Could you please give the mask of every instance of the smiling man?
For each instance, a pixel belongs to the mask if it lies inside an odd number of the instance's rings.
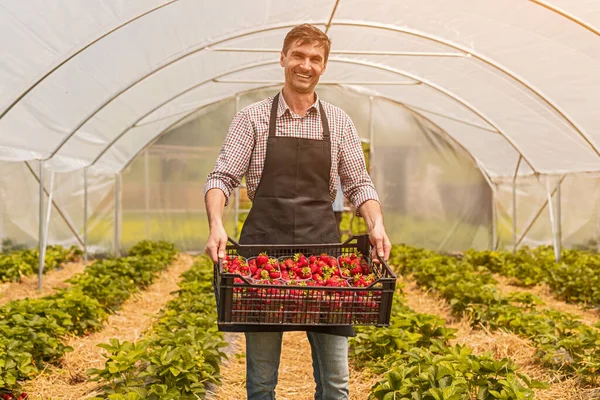
[[[227,235],[222,222],[223,210],[233,190],[245,175],[248,195],[253,204],[242,230],[240,240],[241,244],[288,244],[339,243],[340,239],[332,206],[336,194],[338,173],[343,193],[367,222],[371,242],[378,254],[387,260],[391,246],[385,231],[381,209],[376,192],[366,169],[360,140],[352,121],[343,110],[319,99],[314,89],[326,68],[331,42],[323,32],[308,23],[292,28],[285,38],[280,59],[285,75],[284,88],[275,96],[249,106],[237,113],[232,122],[213,171],[209,174],[205,187],[205,200],[210,230],[206,251],[214,262],[224,257]],[[316,389],[315,400],[340,400],[349,398],[348,337],[354,335],[352,327],[313,327],[306,329],[311,348]],[[273,329],[257,326],[254,331],[246,331],[247,393],[249,400],[275,399],[283,331],[300,330],[295,327],[277,327]]]

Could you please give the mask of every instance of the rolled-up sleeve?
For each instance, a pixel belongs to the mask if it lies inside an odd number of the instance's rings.
[[[351,119],[347,117],[340,145],[338,164],[338,170],[341,180],[342,189],[345,196],[354,206],[356,210],[367,200],[374,200],[379,202],[379,198],[371,179],[367,171],[361,142],[355,127]]]
[[[222,190],[226,198],[226,204],[228,204],[231,193],[240,183],[244,175],[247,174],[255,139],[254,131],[246,112],[242,110],[234,116],[227,135],[216,161],[214,169],[209,173],[204,188],[204,196],[210,190],[216,188]]]

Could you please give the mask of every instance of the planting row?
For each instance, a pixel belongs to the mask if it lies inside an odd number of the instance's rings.
[[[0,308],[0,387],[5,393],[19,388],[18,381],[29,379],[38,374],[44,363],[59,364],[64,353],[73,350],[63,344],[61,338],[68,334],[84,335],[99,329],[109,313],[114,312],[132,293],[152,283],[158,273],[169,265],[175,255],[175,248],[169,243],[140,242],[131,249],[128,257],[98,261],[87,267],[83,273],[76,275],[69,280],[71,286],[53,295],[37,299],[24,299],[11,302]]]
[[[553,248],[548,246],[542,246],[534,249],[526,247],[518,250],[515,254],[507,251],[478,251],[470,250],[465,253],[464,260],[472,265],[485,267],[492,272],[501,274],[510,278],[517,284],[523,286],[530,286],[538,284],[547,284],[557,298],[569,302],[578,303],[595,307],[600,306],[600,254],[581,250],[563,250],[560,263],[555,263]]]
[[[357,336],[350,339],[351,357],[356,366],[369,368],[383,377],[369,392],[369,399],[384,399],[456,400],[471,399],[485,400],[498,399],[534,399],[533,388],[546,388],[546,384],[531,380],[526,375],[518,373],[518,368],[510,359],[494,360],[490,354],[478,356],[465,346],[449,346],[448,341],[454,338],[456,330],[445,327],[445,322],[437,316],[415,313],[396,298],[394,303],[390,327],[385,329],[369,327],[357,328]]]
[[[394,246],[391,263],[397,266],[402,274],[407,275],[411,274],[420,286],[433,289],[448,302],[456,315],[468,314],[474,327],[483,324],[493,329],[503,329],[530,339],[537,348],[536,356],[539,362],[554,369],[567,376],[576,376],[585,384],[597,385],[600,366],[600,329],[583,324],[576,316],[554,310],[541,310],[537,308],[542,303],[540,299],[530,293],[515,293],[503,296],[489,270],[470,263],[468,256],[462,260],[437,254],[430,251],[402,246]]]
[[[19,250],[8,253],[0,253],[0,282],[15,282],[20,281],[22,277],[37,274],[39,262],[39,249],[27,249],[25,250]],[[78,261],[82,254],[81,250],[74,246],[67,248],[60,246],[47,246],[44,267],[44,273],[57,268],[62,264],[66,262]]]
[[[168,302],[157,323],[145,338],[135,343],[127,342],[120,343],[116,338],[101,346],[107,350],[105,368],[87,371],[93,378],[103,383],[104,395],[97,399],[108,398],[112,400],[136,400],[140,399],[157,400],[180,400],[204,398],[207,384],[212,383],[219,384],[219,362],[226,356],[219,349],[225,346],[222,333],[217,330],[215,303],[212,281],[213,264],[206,256],[202,256],[182,277],[176,298]]]

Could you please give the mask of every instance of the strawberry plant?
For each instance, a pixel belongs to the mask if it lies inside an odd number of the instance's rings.
[[[25,249],[4,254],[0,254],[0,282],[13,282],[20,281],[23,276],[33,275],[38,273],[39,256],[39,249]],[[47,246],[44,267],[44,272],[59,268],[61,264],[66,262],[77,261],[82,254],[81,250],[74,246],[67,248],[60,246]]]
[[[219,349],[225,345],[222,334],[216,328],[216,314],[212,282],[212,264],[205,255],[196,262],[192,268],[184,273],[176,298],[168,303],[158,322],[144,339],[136,343],[112,341],[100,346],[107,350],[105,367],[101,369],[92,369],[88,371],[92,378],[103,383],[106,396],[110,399],[191,399],[204,398],[206,384],[219,382],[219,363],[225,355]]]
[[[10,302],[0,308],[0,386],[11,389],[17,388],[19,380],[29,379],[37,374],[46,362],[57,363],[70,348],[64,345],[62,339],[67,334],[81,335],[100,329],[109,312],[113,312],[135,291],[149,284],[161,269],[166,268],[176,253],[171,245],[159,245],[154,248],[154,253],[146,255],[139,255],[113,260],[99,261],[91,265],[82,273],[72,278],[70,287],[59,291],[53,295],[37,299],[24,299]]]
[[[413,249],[403,246],[396,246],[393,251],[393,260],[404,274],[411,274],[421,286],[433,289],[442,297],[448,301],[454,313],[458,315],[469,314],[474,328],[483,323],[492,329],[504,329],[530,339],[537,349],[536,356],[539,362],[555,369],[565,376],[578,376],[583,383],[595,384],[597,380],[597,361],[600,357],[600,330],[583,324],[575,316],[552,310],[539,310],[540,299],[530,294],[514,294],[504,295],[498,290],[489,270],[469,262],[469,257],[460,260],[440,255],[429,251]]]

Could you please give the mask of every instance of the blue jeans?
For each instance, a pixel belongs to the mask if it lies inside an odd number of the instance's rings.
[[[347,337],[311,332],[306,332],[311,346],[313,366],[313,373],[316,385],[315,400],[349,400],[348,341]],[[275,400],[275,388],[277,384],[281,350],[282,346],[282,332],[246,332],[246,362],[247,370],[246,387],[248,400]]]

